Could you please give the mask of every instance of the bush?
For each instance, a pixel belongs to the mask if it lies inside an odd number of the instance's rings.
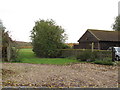
[[[119,61],[115,61],[114,64],[115,65],[120,66],[120,62]]]
[[[112,58],[105,58],[100,60],[96,59],[94,62],[95,64],[99,64],[106,65],[113,65]]]
[[[79,59],[81,58],[82,59],[82,58],[84,59],[85,58],[85,59],[89,59],[89,58],[94,60],[94,59],[102,59],[107,57],[112,57],[112,52],[109,51],[106,51],[106,50],[94,50],[92,53],[90,49],[89,50],[88,49],[63,49],[61,50],[61,57],[65,57],[66,58],[66,57],[71,57],[72,56],[72,57],[75,57]],[[86,54],[84,55],[84,54]],[[88,57],[90,57],[88,58]],[[82,54],[82,55],[81,55]],[[81,56],[82,56],[82,57]]]
[[[97,57],[97,53],[93,52],[90,51],[92,50],[86,50],[84,51],[79,55],[77,57],[78,60],[85,61],[94,61]]]
[[[20,59],[18,59],[19,55],[19,50],[21,50],[16,47],[12,47],[11,50],[12,51],[11,62],[20,62]]]

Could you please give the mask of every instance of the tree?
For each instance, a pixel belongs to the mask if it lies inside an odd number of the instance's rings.
[[[34,53],[38,56],[41,57],[51,57],[51,58],[59,56],[60,52],[59,49],[61,49],[66,46],[65,45],[64,43],[66,39],[66,34],[63,32],[65,32],[63,28],[60,26],[56,25],[56,24],[52,19],[50,20],[39,20],[35,22],[35,26],[34,26],[32,31],[31,32],[31,36],[33,48]]]
[[[7,31],[5,31],[5,27],[4,27],[2,22],[0,19],[0,56],[1,54],[0,59],[2,58],[1,62],[2,60],[5,61],[19,61],[17,60],[18,52],[18,48],[15,46],[17,46],[15,42],[13,41],[9,35],[9,32]],[[14,49],[13,47],[14,45]]]
[[[113,29],[116,31],[120,31],[120,15],[118,16],[117,16],[113,25]]]

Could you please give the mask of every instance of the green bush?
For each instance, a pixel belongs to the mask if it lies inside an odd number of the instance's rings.
[[[83,61],[94,61],[97,57],[97,53],[93,52],[90,50],[86,50],[82,52],[82,53],[77,56],[77,59]]]
[[[20,59],[18,59],[19,55],[19,50],[21,50],[16,47],[12,47],[11,50],[12,51],[11,62],[20,62]]]
[[[109,65],[113,65],[112,58],[102,58],[104,59],[99,60],[101,59],[97,59],[93,62],[96,64]]]
[[[65,57],[66,58],[66,57],[75,57],[78,58],[78,59],[81,58],[82,59],[83,58],[84,59],[85,58],[85,59],[89,59],[89,58],[94,60],[94,59],[102,59],[106,57],[112,57],[112,52],[109,51],[106,51],[106,50],[94,50],[92,53],[90,49],[88,50],[88,49],[63,49],[61,50],[61,57]],[[90,57],[88,58],[88,57]],[[85,54],[85,55],[84,54]],[[82,57],[81,57],[82,56]]]

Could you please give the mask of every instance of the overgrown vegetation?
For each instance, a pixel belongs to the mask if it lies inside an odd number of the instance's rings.
[[[92,52],[88,50],[86,51],[85,51],[79,55],[78,54],[77,58],[79,61],[83,61],[97,64],[108,65],[113,65],[114,64],[111,57],[101,57],[103,58],[98,57],[98,54],[100,53],[96,52]]]
[[[62,52],[62,56],[60,57],[64,57],[65,59],[65,57],[74,59],[75,61],[75,59],[79,61],[80,62],[94,63],[97,64],[109,65],[113,65],[115,63],[113,62],[112,61],[112,53],[110,51],[102,50],[95,50],[92,52],[93,51],[86,49],[88,50],[76,49],[63,49]]]
[[[97,53],[95,52],[90,51],[92,50],[86,50],[82,52],[80,53],[82,54],[77,55],[77,59],[83,61],[95,61],[95,60],[97,57]]]
[[[11,51],[12,55],[11,58],[11,62],[20,62],[20,60],[18,58],[19,54],[19,50],[20,50],[17,46],[16,44],[15,46],[11,48],[12,50]]]
[[[112,57],[112,52],[111,51],[101,50],[95,50],[92,52],[91,50],[87,49],[88,50],[80,49],[63,49],[61,50],[62,54],[61,57],[65,57],[63,58],[68,57],[74,57],[78,59],[80,59],[84,61],[90,59],[88,60],[102,59],[108,57],[112,58],[110,57]]]
[[[52,20],[38,20],[40,21],[36,21],[32,31],[31,32],[31,36],[33,48],[33,51],[37,56],[47,58],[52,58],[59,57],[60,55],[60,50],[58,49],[67,48],[67,47],[64,43],[66,39],[66,34],[63,32],[65,32],[64,29],[60,26],[56,25],[56,23]]]
[[[113,65],[114,63],[113,61],[112,63],[112,58],[107,58],[109,57],[105,58],[104,58],[100,60],[101,59],[97,59],[93,62],[96,64],[109,65]]]

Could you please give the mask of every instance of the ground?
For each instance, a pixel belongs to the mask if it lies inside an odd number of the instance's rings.
[[[117,66],[98,65],[97,64],[83,63],[67,65],[53,65],[37,64],[19,63],[3,63],[3,73],[3,86],[27,86],[44,87],[82,87],[80,88],[89,87],[94,87],[103,88],[101,87],[107,88],[114,87],[118,87],[118,70]]]

